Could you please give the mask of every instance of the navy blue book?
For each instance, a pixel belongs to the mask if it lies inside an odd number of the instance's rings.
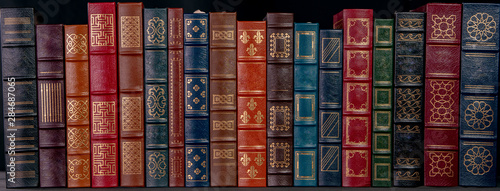
[[[168,23],[167,16],[167,10],[163,8],[154,9],[144,8],[144,48],[145,94],[145,117],[146,121],[145,128],[146,152],[145,157],[146,173],[146,187],[168,187],[168,128],[167,124],[168,120],[168,84],[167,80],[168,75],[167,58],[167,27]]]
[[[471,186],[492,187],[496,186],[497,147],[498,115],[497,116],[498,102],[499,44],[500,4],[468,3],[463,3],[462,34],[461,72],[460,121],[460,131],[459,184],[462,186]]]
[[[342,180],[341,168],[342,124],[342,79],[343,34],[343,30],[320,30],[319,43],[319,52],[320,56],[319,65],[319,116],[319,124],[318,171],[318,186],[341,186]]]
[[[210,131],[209,112],[208,108],[209,100],[209,69],[208,24],[208,14],[195,12],[194,14],[184,14],[184,53],[185,97],[185,157],[186,161],[185,168],[185,187],[209,187],[209,157],[210,152],[209,145]]]
[[[294,106],[295,104],[294,116],[294,186],[317,186],[317,177],[318,127],[317,119],[318,117],[318,47],[319,27],[319,23],[295,23],[294,32],[295,39],[294,60]]]

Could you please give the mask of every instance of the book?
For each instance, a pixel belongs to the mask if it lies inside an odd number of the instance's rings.
[[[413,12],[396,12],[395,17],[395,46],[394,81],[394,128],[393,132],[394,138],[393,161],[393,178],[394,186],[410,187],[423,186],[424,174],[423,164],[424,160],[424,126],[423,122],[424,116],[424,77],[425,17],[425,13]]]
[[[169,134],[168,123],[168,81],[167,36],[168,32],[167,27],[168,22],[167,17],[167,8],[144,8],[144,41],[144,75],[145,87],[144,91],[145,95],[145,145],[146,183],[146,187],[168,187],[168,158],[168,138]]]
[[[318,84],[319,91],[318,95],[319,109],[319,115],[318,162],[318,186],[341,186],[342,181],[341,168],[342,136],[342,91],[343,43],[343,30],[324,29],[326,30],[320,30],[319,43],[319,75]]]
[[[92,187],[118,187],[119,164],[118,155],[118,137],[119,125],[118,120],[119,104],[117,95],[118,91],[117,77],[118,73],[117,66],[116,8],[115,3],[88,3],[89,39],[89,63],[90,85],[90,102],[92,131],[91,132],[91,153],[92,177],[91,181]]]
[[[344,29],[343,46],[344,47],[343,54],[343,85],[342,128],[342,186],[347,187],[366,187],[370,186],[371,176],[371,145],[372,85],[372,60],[373,38],[373,10],[369,9],[345,9],[333,16],[334,29]]]
[[[3,100],[3,120],[4,142],[6,165],[6,188],[13,188],[36,187],[40,186],[39,175],[39,147],[37,97],[37,79],[35,41],[34,10],[31,8],[3,8],[0,10],[1,30],[2,30],[1,37]]]
[[[169,172],[169,187],[184,187],[184,167],[185,163],[184,156],[184,89],[184,58],[183,17],[183,8],[167,8],[168,20],[168,60],[169,74],[168,73],[169,92],[169,165],[170,174]]]
[[[451,4],[429,3],[415,10],[416,12],[426,12],[426,39],[425,72],[425,103],[424,122],[425,126],[424,155],[424,170],[425,174],[424,183],[427,186],[458,186],[458,137],[459,101],[460,54],[461,26],[461,4]]]
[[[294,112],[294,165],[294,186],[317,186],[317,166],[318,125],[317,121],[318,115],[318,51],[319,23],[295,23],[294,28],[295,43],[294,48],[294,103],[295,107]]]
[[[394,57],[394,19],[374,19],[373,50],[373,87],[372,128],[372,186],[377,187],[388,187],[392,186],[392,157],[392,127],[393,99],[392,101],[393,91],[393,79]]]
[[[144,117],[143,109],[144,95],[144,78],[143,65],[144,59],[143,50],[142,15],[143,6],[142,2],[136,3],[123,3],[119,2],[117,6],[118,38],[118,85],[119,89],[120,137],[120,186],[125,187],[144,187]]]
[[[210,36],[209,44],[210,52],[210,71],[210,91],[210,150],[211,154],[210,165],[210,185],[215,187],[228,186],[237,186],[237,163],[238,163],[236,142],[237,138],[236,132],[237,118],[236,113],[237,109],[236,100],[236,31],[236,13],[232,12],[212,12],[209,14]]]
[[[293,13],[267,13],[265,20],[267,23],[267,78],[266,82],[267,102],[267,148],[267,186],[293,186],[293,119],[293,69],[293,49],[294,43],[293,20],[294,20]]]
[[[266,171],[266,124],[267,120],[265,115],[266,111],[266,71],[267,67],[266,60],[267,35],[266,30],[266,21],[237,21],[237,39],[237,115],[238,119],[237,123],[238,157],[238,187],[266,187]]]
[[[90,164],[90,131],[89,108],[90,97],[89,96],[89,75],[88,52],[88,25],[64,25],[65,51],[65,85],[66,105],[67,141],[67,185],[69,188],[80,187],[90,187],[90,175],[91,171]]]
[[[496,187],[497,168],[497,162],[498,102],[499,49],[499,34],[500,4],[473,3],[462,3],[462,33],[460,87],[461,91],[460,100],[460,125],[459,132],[460,136],[459,163],[459,186],[466,186]]]
[[[184,72],[185,70],[184,79],[185,93],[184,97],[185,101],[185,142],[186,148],[185,152],[186,163],[185,176],[186,187],[206,187],[210,186],[209,181],[210,178],[209,173],[210,155],[209,142],[210,136],[209,101],[209,52],[208,41],[209,37],[208,30],[208,14],[201,12],[196,12],[192,14],[184,14]]]

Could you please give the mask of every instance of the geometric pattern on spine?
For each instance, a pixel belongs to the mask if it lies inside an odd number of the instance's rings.
[[[103,102],[93,102],[92,104],[93,108],[92,110],[93,112],[92,131],[93,134],[115,134],[116,132],[116,128],[115,119],[116,115],[115,106],[115,102],[113,101],[107,101]]]
[[[346,177],[367,177],[369,176],[368,172],[369,158],[368,160],[369,151],[367,150],[345,150],[346,154],[346,158],[345,167]],[[359,160],[364,160],[364,164],[360,165],[356,164],[350,164],[350,159],[354,158],[356,157],[355,161],[362,162]],[[356,169],[352,168],[356,166]]]
[[[121,21],[121,47],[127,48],[130,47],[140,47],[140,32],[141,28],[140,24],[140,20],[139,16],[122,16],[120,17]]]
[[[484,147],[480,146],[475,146],[469,149],[468,149],[464,156],[463,164],[466,168],[468,172],[472,173],[474,175],[483,175],[489,172],[492,167],[493,167],[494,159],[490,151]]]
[[[320,118],[320,137],[323,138],[339,138],[340,134],[339,132],[340,128],[340,113],[338,112],[322,112]]]
[[[271,106],[269,114],[269,125],[271,130],[276,131],[287,131],[290,127],[291,115],[291,111],[289,107],[287,106]]]
[[[429,119],[431,123],[438,123],[451,124],[455,121],[454,117],[451,113],[455,112],[452,108],[455,102],[452,98],[453,93],[454,95],[453,89],[456,84],[456,80],[438,80],[430,79],[429,83],[432,90],[430,93],[432,94],[430,101],[432,107],[430,110],[432,114]]]
[[[494,118],[494,116],[493,118],[494,112],[491,106],[485,102],[483,101],[474,101],[474,102],[468,105],[465,111],[464,118],[467,125],[475,130],[483,130],[489,127],[490,127],[493,122]]]
[[[88,159],[75,159],[71,160],[68,160],[68,176],[73,180],[89,180],[90,178],[90,160]]]
[[[269,37],[269,53],[271,57],[276,58],[287,58],[290,56],[291,48],[291,38],[289,34],[287,33],[272,33]]]
[[[165,89],[164,89],[159,86],[156,85],[154,86],[148,90],[147,104],[148,108],[148,114],[154,118],[154,119],[158,119],[165,114],[166,110],[167,100],[165,95]]]
[[[337,172],[340,170],[339,167],[339,157],[340,147],[338,146],[321,146],[320,150],[321,154],[321,162],[320,160],[321,166],[321,171],[324,172]]]
[[[347,45],[369,45],[369,29],[370,31],[369,22],[369,18],[348,18],[347,21],[348,24],[347,29]],[[355,31],[356,35],[357,36],[351,35],[351,31]],[[350,28],[353,27],[353,29]]]
[[[486,41],[492,38],[496,32],[496,23],[493,17],[487,13],[478,13],[476,14],[471,16],[468,21],[467,24],[467,31],[470,37],[475,40],[478,41],[483,42],[481,41]]]
[[[271,143],[269,151],[269,165],[274,168],[286,168],[290,165],[291,155],[291,145],[285,142],[278,142],[274,143]],[[280,153],[284,154],[283,155],[282,157],[278,157],[279,152]],[[284,160],[279,160],[281,158]]]
[[[141,97],[123,97],[122,100],[122,105],[121,109],[122,115],[122,125],[123,131],[137,131],[141,130],[142,118],[142,101]]]
[[[438,176],[438,175],[442,177],[443,176],[454,177],[454,173],[452,169],[453,163],[452,165],[452,161],[454,158],[454,154],[451,152],[442,152],[436,151],[438,152],[429,151],[429,160],[431,160],[430,167],[431,165],[431,170],[429,170],[429,176],[432,177]]]
[[[422,103],[421,101],[422,93],[420,89],[415,89],[413,90],[409,88],[396,88],[397,94],[396,92],[397,97],[396,104],[396,115],[397,119],[412,120],[420,120],[421,118]]]
[[[92,165],[93,167],[92,172],[93,176],[115,176],[116,174],[117,169],[116,158],[115,160],[116,154],[116,144],[114,143],[95,143],[93,144],[92,153],[93,151],[92,160]]]
[[[143,170],[143,162],[141,156],[143,149],[142,150],[143,145],[139,142],[123,142],[122,149],[123,150],[122,155],[122,159],[123,163],[121,167],[123,172],[123,174],[141,174]]]
[[[442,40],[444,39],[449,40],[453,40],[457,38],[457,35],[454,30],[456,27],[455,23],[457,19],[457,15],[450,15],[448,18],[444,15],[441,17],[437,15],[433,14],[432,17],[432,27],[431,27],[433,31],[430,38],[434,40],[439,39],[437,40]]]
[[[154,152],[148,156],[148,161],[149,161],[147,166],[148,168],[148,172],[149,176],[155,179],[160,179],[164,177],[166,175],[167,171],[167,159],[165,155],[159,152]]]
[[[40,83],[40,97],[41,103],[39,104],[40,108],[40,117],[42,123],[47,123],[64,122],[64,116],[61,112],[63,111],[63,107],[64,103],[60,103],[62,99],[63,94],[62,83],[58,82],[54,83]]]
[[[67,54],[87,54],[88,49],[87,42],[87,34],[66,34],[67,38],[66,39],[66,46]]]
[[[186,181],[189,182],[204,182],[208,181],[207,172],[207,168],[208,164],[206,158],[207,160],[207,147],[186,147]],[[196,154],[193,156],[191,155]]]
[[[90,142],[89,135],[89,129],[85,128],[68,128],[67,137],[67,144],[68,142],[67,148],[79,148],[88,149],[89,147]]]
[[[112,14],[91,14],[90,17],[90,23],[89,21],[91,36],[91,40],[90,45],[93,46],[114,46],[115,37],[113,33],[114,29],[114,15]]]
[[[166,29],[165,28],[165,22],[161,19],[158,17],[154,17],[148,21],[148,27],[147,29],[148,41],[155,45],[157,45],[161,43],[166,39],[164,34],[165,34]]]
[[[81,120],[88,120],[89,114],[89,101],[87,100],[68,100],[67,105],[67,110],[68,120],[74,121]]]

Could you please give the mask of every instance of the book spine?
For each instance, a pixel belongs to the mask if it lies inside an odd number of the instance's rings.
[[[423,120],[424,104],[424,58],[425,36],[424,32],[425,22],[425,14],[416,12],[397,12],[395,15],[395,38],[394,95],[394,123],[393,175],[394,186],[410,187],[423,186],[424,174],[423,166],[424,158],[424,138]]]
[[[210,130],[209,112],[208,108],[209,100],[209,69],[208,24],[208,14],[202,13],[196,13],[194,14],[184,14],[184,61],[185,111],[185,142],[186,146],[185,155],[186,160],[185,175],[186,187],[209,187],[209,166],[210,152],[209,148]]]
[[[68,187],[90,187],[90,148],[89,103],[90,99],[89,94],[89,76],[88,53],[88,25],[64,25],[65,41],[65,58],[66,96],[67,148],[67,181]]]
[[[183,8],[168,8],[168,56],[169,60],[168,64],[169,70],[169,115],[169,171],[170,169],[169,178],[170,187],[184,187],[184,167],[185,163],[184,156],[184,89],[184,40],[183,36],[184,32],[183,27]]]
[[[39,152],[40,169],[44,174],[40,179],[40,187],[66,187],[66,130],[65,116],[64,91],[64,50],[63,25],[36,25],[36,32],[37,39],[36,46],[37,53],[38,103],[38,110],[41,116],[38,118],[39,130]]]
[[[146,187],[168,187],[168,158],[168,113],[168,79],[167,38],[168,29],[167,31],[167,8],[144,8],[144,49],[145,101],[145,147],[146,151],[145,156],[146,174]]]
[[[266,21],[237,21],[237,28],[237,65],[237,114],[238,120],[237,124],[238,130],[238,158],[240,159],[238,163],[238,187],[266,187],[266,166],[266,118],[265,114],[266,108],[266,50]]]
[[[209,17],[210,31],[210,86],[210,148],[211,152],[210,167],[210,186],[237,186],[237,160],[236,140],[237,142],[236,127],[237,120],[236,111],[236,38],[236,13],[210,13]]]
[[[115,3],[89,3],[88,8],[89,34],[90,38],[89,47],[89,68],[90,80],[91,122],[92,126],[91,137],[91,141],[92,187],[118,187],[118,167],[119,163],[118,156],[118,116],[117,77],[118,71],[117,72],[116,10]]]
[[[371,176],[371,147],[372,87],[372,68],[373,22],[373,10],[369,9],[346,9],[334,16],[334,28],[339,29],[344,29],[343,76],[343,88],[342,139],[342,185],[345,187],[366,187],[370,186]]]
[[[393,38],[394,32],[394,19],[374,19],[373,52],[373,97],[372,120],[372,186],[377,187],[388,187],[392,186],[392,160],[391,156],[392,152],[392,117],[393,109],[392,98],[393,94],[394,42]]]
[[[6,172],[6,188],[39,187],[39,150],[37,96],[37,76],[36,63],[35,40],[34,11],[32,8],[2,8],[0,12],[1,28],[2,30],[1,37],[3,101],[3,126],[5,146]]]
[[[266,18],[267,24],[267,99],[267,154],[267,186],[293,186],[293,120],[292,116],[293,112],[293,49],[294,42],[293,23],[293,13],[268,13]]]
[[[500,8],[500,4],[463,3],[462,33],[461,70],[461,82],[460,87],[461,91],[460,102],[460,127],[459,132],[460,136],[459,177],[459,185],[464,186],[496,187],[497,148],[498,116],[497,112],[498,108],[498,86],[499,64],[499,32]],[[486,28],[481,28],[483,23]]]
[[[341,186],[341,166],[342,122],[342,70],[343,62],[342,58],[343,52],[343,30],[320,30],[319,45],[320,60],[319,65],[319,97],[319,129],[318,166],[318,186]]]
[[[295,37],[294,62],[294,105],[296,106],[294,112],[294,164],[296,164],[294,170],[294,186],[317,186],[317,162],[318,126],[317,122],[318,112],[318,49],[319,24],[315,23],[295,23],[294,30]]]
[[[143,3],[117,3],[118,40],[118,71],[120,118],[120,186],[125,187],[144,187],[144,114],[142,109],[144,101],[144,85],[143,64],[144,60],[143,53],[143,35],[142,31],[143,25],[142,21],[143,17]]]

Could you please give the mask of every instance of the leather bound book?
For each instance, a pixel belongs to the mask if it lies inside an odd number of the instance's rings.
[[[293,112],[293,47],[294,43],[293,22],[293,13],[268,13],[266,17],[267,25],[267,100],[267,151],[267,186],[293,186],[293,120],[292,116]]]
[[[0,11],[1,32],[2,74],[3,96],[3,123],[5,156],[6,162],[6,188],[39,187],[39,143],[37,109],[37,77],[36,62],[35,41],[34,8],[2,8]]]
[[[294,30],[295,41],[294,50],[294,103],[295,107],[294,112],[294,165],[294,186],[317,186],[317,166],[318,125],[317,121],[318,115],[318,49],[319,23],[295,23]]]
[[[319,59],[319,97],[319,125],[318,168],[318,186],[341,186],[342,180],[341,170],[342,118],[342,76],[343,34],[343,30],[330,30],[320,30],[319,43]]]
[[[218,12],[209,14],[210,34],[209,46],[210,48],[210,98],[210,158],[210,185],[215,187],[224,186],[237,186],[237,161],[240,161],[237,157],[236,142],[237,138],[236,131],[237,120],[236,111],[236,40],[236,13],[224,12]]]
[[[334,29],[344,29],[343,48],[344,46],[343,57],[343,85],[342,128],[342,186],[347,187],[367,187],[371,185],[371,156],[372,90],[372,56],[373,34],[373,10],[369,9],[345,9],[333,16]]]
[[[146,153],[145,158],[146,172],[146,187],[168,187],[168,127],[167,123],[168,119],[168,82],[167,37],[167,8],[144,8],[144,54],[145,104],[145,145]]]
[[[143,7],[142,2],[137,3],[117,3],[118,47],[119,96],[120,102],[119,106],[120,114],[120,186],[125,187],[144,187],[144,121],[143,108],[144,96],[143,53],[142,12]]]
[[[91,170],[90,165],[90,152],[89,99],[89,76],[88,53],[88,25],[64,25],[65,51],[66,103],[67,141],[67,181],[68,187],[90,187],[90,174]]]
[[[461,72],[461,78],[460,85],[461,89],[460,104],[460,127],[459,132],[460,136],[459,175],[459,184],[462,186],[496,187],[497,167],[497,160],[498,104],[499,48],[499,38],[500,4],[470,3],[463,3],[462,33]]]
[[[462,8],[461,4],[452,4],[430,3],[416,10],[417,12],[426,12],[426,39],[425,72],[425,108],[424,121],[425,125],[424,156],[424,167],[425,173],[424,184],[427,186],[458,186],[458,145],[459,99],[460,55],[461,27],[461,18]]]
[[[117,87],[117,50],[116,27],[116,7],[114,2],[110,3],[88,3],[89,39],[89,62],[90,88],[91,130],[91,153],[92,177],[91,181],[92,187],[117,187],[120,162],[118,159],[118,137],[119,125]]]
[[[238,187],[266,187],[267,180],[266,179],[266,117],[266,53],[266,21],[238,21],[237,24],[237,81],[237,115],[238,119],[237,123],[238,131]]]
[[[184,40],[183,36],[184,32],[183,27],[183,8],[168,8],[168,60],[169,103],[169,171],[169,183],[170,187],[184,187],[184,162],[185,164],[184,155],[184,58]]]
[[[392,122],[393,102],[392,98],[393,94],[394,42],[393,38],[394,32],[394,19],[374,19],[373,50],[373,96],[372,119],[372,169],[372,186],[377,187],[388,187],[392,186],[392,161],[391,157],[392,149]]]
[[[209,164],[210,152],[209,148],[210,130],[209,112],[208,108],[209,100],[209,78],[208,73],[209,69],[208,24],[208,14],[201,12],[196,12],[193,14],[184,14],[184,68],[185,74],[184,78],[185,94],[185,140],[186,148],[185,152],[186,162],[185,177],[186,187],[193,187],[198,186],[209,187]]]
[[[41,116],[38,118],[39,130],[39,151],[40,171],[44,173],[40,178],[40,187],[66,187],[66,131],[64,91],[65,87],[64,82],[64,42],[63,25],[58,24],[56,25],[36,25],[36,32],[37,67],[38,89],[38,110]]]
[[[425,36],[424,32],[425,24],[425,14],[416,12],[396,12],[395,17],[395,42],[394,91],[394,123],[393,176],[394,186],[423,186],[424,172],[423,166],[424,158],[424,141],[423,119],[424,109],[424,58]]]

